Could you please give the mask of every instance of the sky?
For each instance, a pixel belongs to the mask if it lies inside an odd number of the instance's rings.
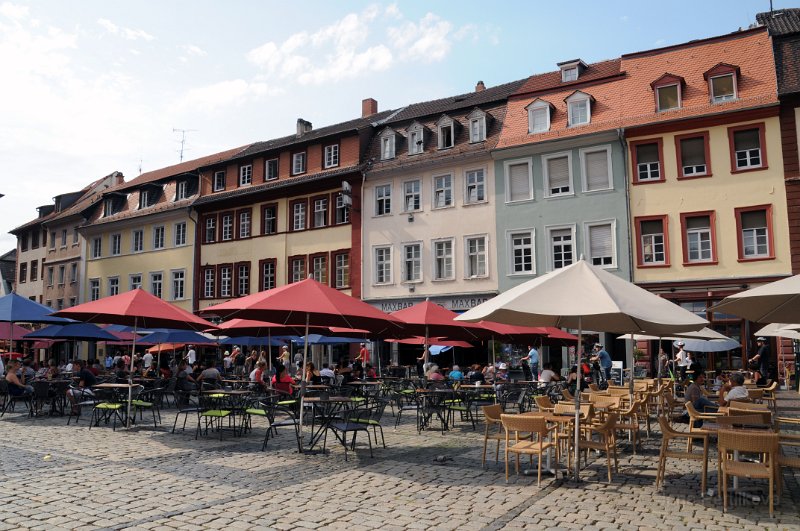
[[[472,91],[479,80],[490,86],[557,69],[556,62],[577,58],[592,62],[635,52],[731,32],[755,22],[755,13],[769,10],[769,0],[673,0],[665,10],[642,0],[566,1],[512,0],[496,2],[436,1],[372,2],[368,1],[176,0],[165,1],[79,0],[0,1],[0,194],[0,254],[16,247],[16,239],[8,231],[37,217],[36,206],[51,204],[55,195],[79,190],[100,177],[119,170],[129,180],[142,173],[180,162],[181,136],[185,135],[184,160],[293,133],[298,117],[321,127],[360,116],[362,98],[375,97],[381,110]],[[797,7],[786,1],[774,0],[774,8]]]

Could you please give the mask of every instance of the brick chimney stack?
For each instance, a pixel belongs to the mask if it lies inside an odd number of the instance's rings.
[[[297,130],[296,135],[299,139],[303,134],[310,132],[312,129],[312,123],[301,118],[297,118]]]
[[[362,118],[366,118],[378,113],[378,103],[375,99],[371,98],[367,98],[362,100]]]
[[[481,92],[485,90],[485,85],[483,81],[481,80],[482,81],[478,81],[475,88],[475,92]]]

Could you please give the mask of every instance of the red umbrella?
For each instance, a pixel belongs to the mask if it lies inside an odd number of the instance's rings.
[[[0,322],[0,337],[12,337],[21,338],[25,335],[31,332],[31,330],[20,326],[10,322]]]
[[[555,327],[543,327],[546,329],[548,337],[552,339],[560,339],[570,341],[578,341],[578,337],[574,335]]]
[[[427,338],[429,343],[433,345],[470,348],[474,345],[463,341],[452,340],[441,338]],[[393,342],[401,344],[420,345],[425,345],[426,338],[419,336],[414,337],[405,339],[386,339],[387,342]]]
[[[0,357],[12,359],[22,359],[24,358],[24,354],[16,352],[2,352],[4,353],[0,353]]]
[[[201,331],[213,327],[213,324],[193,314],[140,289],[136,289],[127,292],[71,307],[57,312],[53,315],[75,319],[79,321],[133,326],[134,337],[132,343],[133,352],[135,352],[137,328],[165,328],[188,329]],[[130,424],[132,386],[129,391],[128,410],[128,424]],[[132,379],[134,356],[131,356],[129,383],[133,384]]]

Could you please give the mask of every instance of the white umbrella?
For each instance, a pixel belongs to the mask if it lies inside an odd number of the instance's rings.
[[[729,296],[710,308],[712,311],[733,314],[754,322],[765,323],[781,322],[786,323],[800,323],[800,274],[754,288]]]
[[[771,323],[756,331],[754,335],[758,336],[787,338],[796,340],[800,340],[800,324],[793,324]]]
[[[486,320],[515,325],[568,327],[579,330],[578,349],[582,348],[583,327],[619,333],[634,333],[665,334],[702,329],[708,321],[680,307],[581,259],[572,265],[552,272],[517,286],[458,316],[456,320],[475,321]],[[575,409],[575,479],[579,480],[579,458],[578,451],[580,404],[580,392],[576,392]],[[578,370],[577,390],[580,390],[581,371]]]
[[[740,347],[740,343],[718,332],[708,328],[703,328],[702,330],[693,332],[685,332],[677,333],[661,337],[653,335],[633,334],[633,339],[637,341],[644,340],[659,340],[664,339],[676,341],[681,339],[685,344],[685,349],[689,351],[706,352],[722,352],[734,349]],[[629,339],[631,336],[627,334],[618,337],[618,339]]]

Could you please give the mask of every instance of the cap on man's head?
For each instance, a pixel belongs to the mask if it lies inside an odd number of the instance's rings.
[[[685,342],[683,341],[677,341],[675,344],[676,346],[681,347],[685,346]]]
[[[602,348],[603,346],[603,345],[599,343],[595,343],[594,346],[596,348]]]
[[[366,344],[362,342],[361,344],[360,342],[360,346],[365,346]]]
[[[498,367],[499,370],[505,370],[507,369],[507,365],[504,363],[500,363]]]
[[[768,340],[764,337],[758,337],[757,340],[757,342],[765,342]]]

